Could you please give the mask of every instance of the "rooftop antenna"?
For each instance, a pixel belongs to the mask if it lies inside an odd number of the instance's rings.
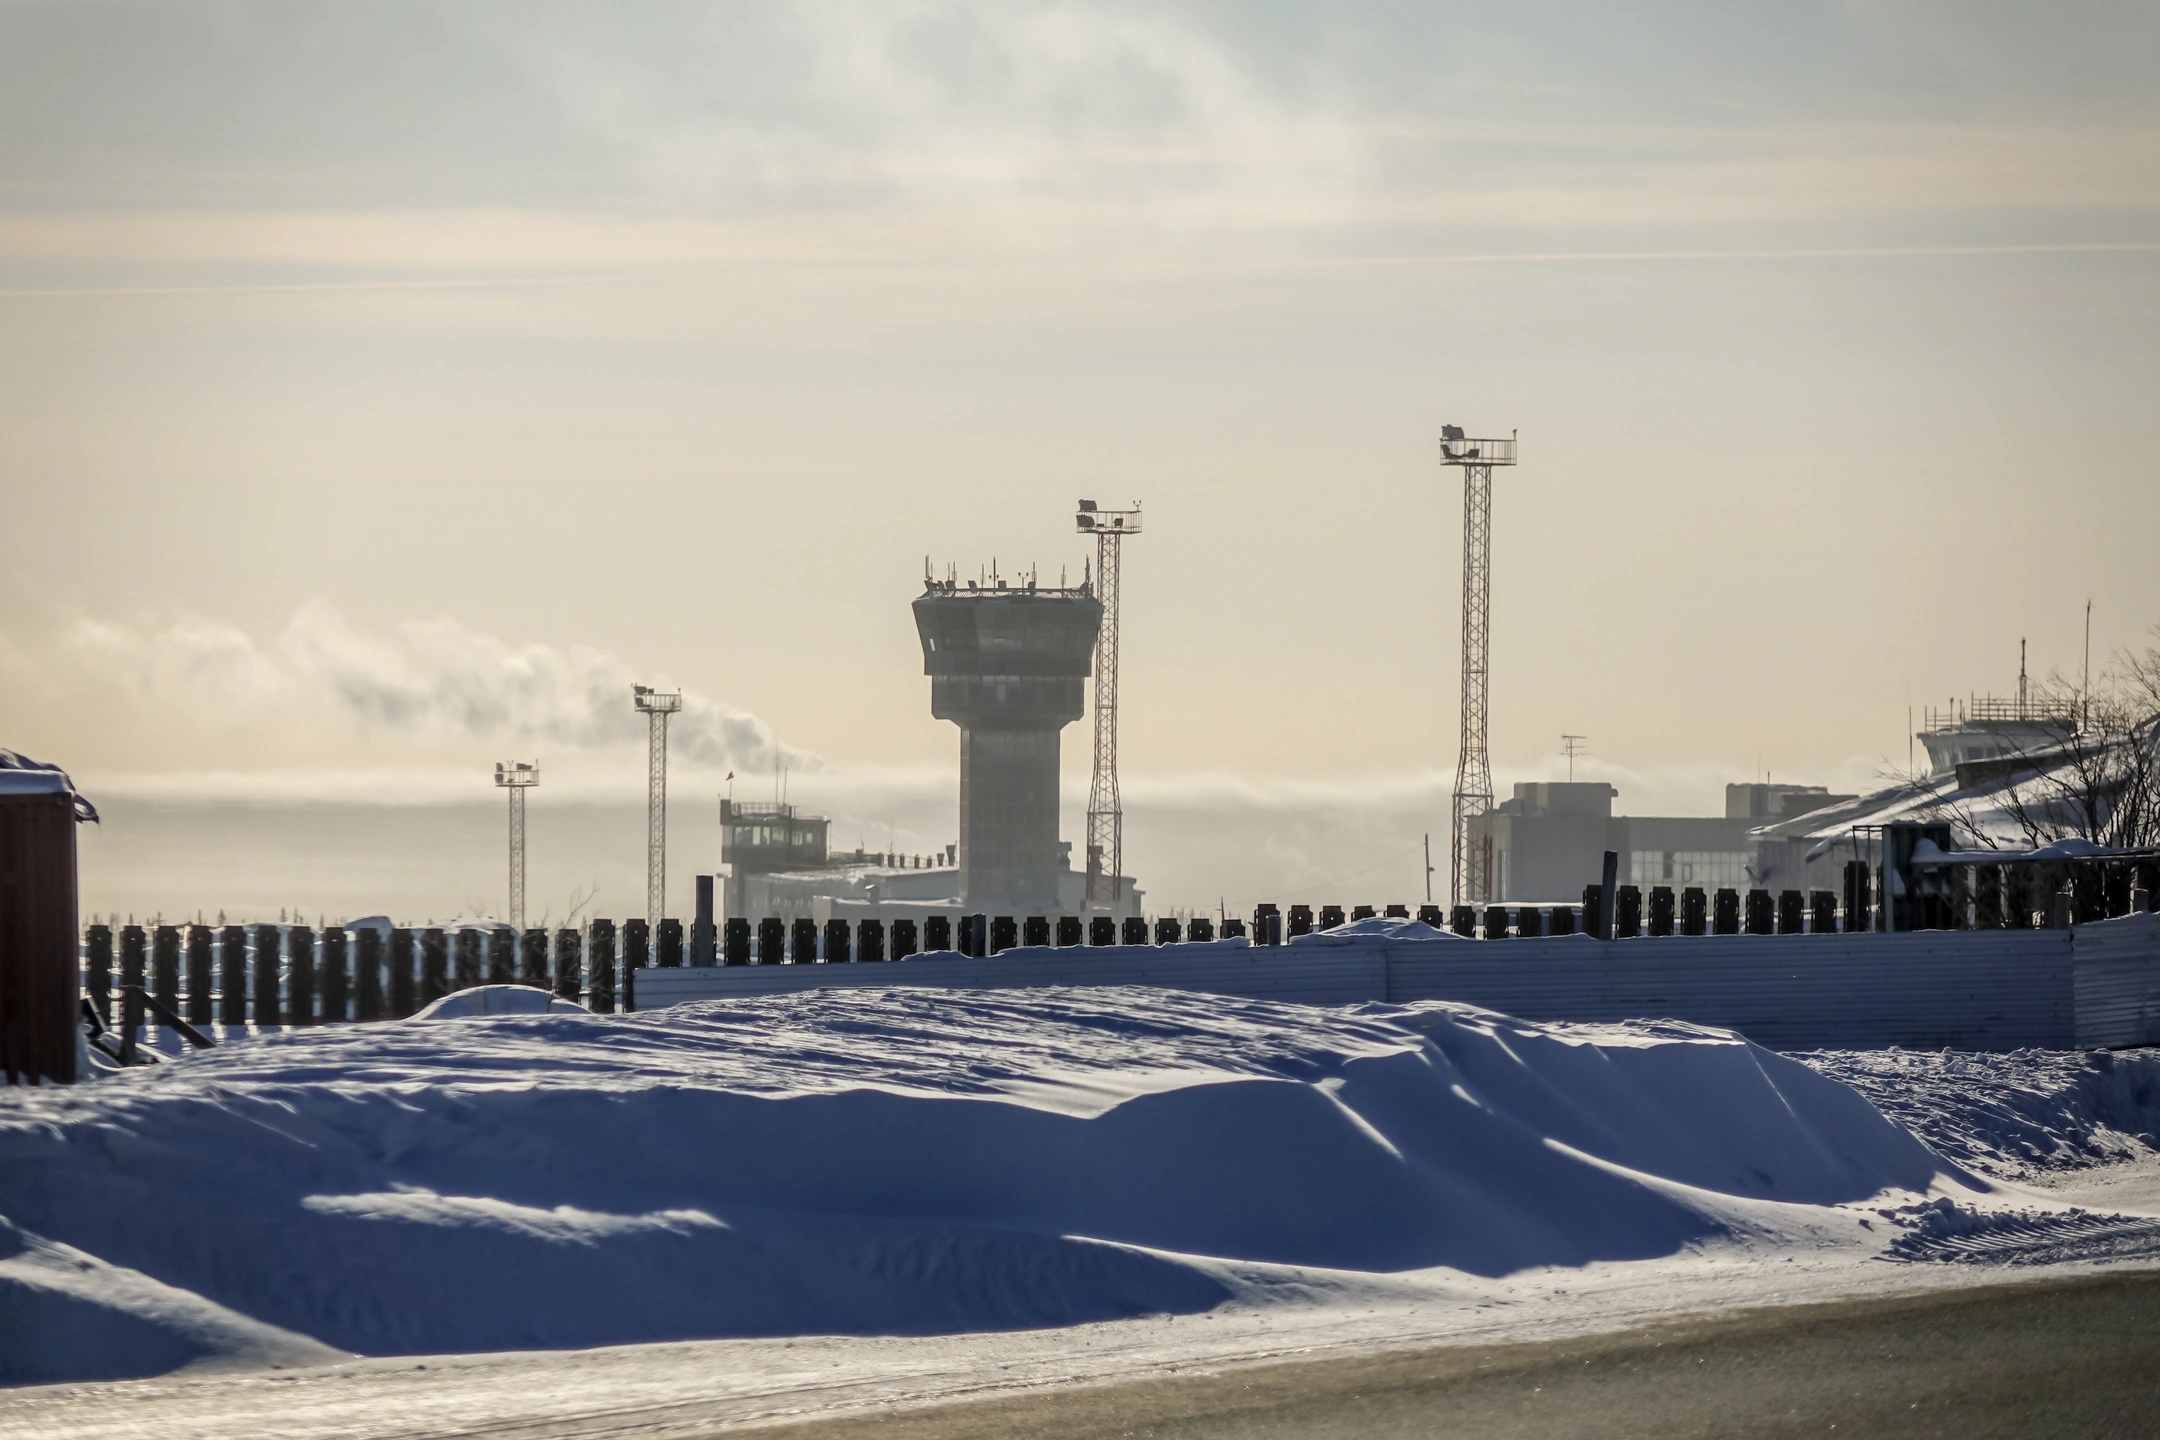
[[[664,912],[665,890],[666,742],[668,718],[682,708],[682,692],[661,692],[648,687],[632,686],[635,709],[648,715],[648,792],[647,919],[650,934],[656,935]]]
[[[1577,757],[1583,750],[1587,737],[1579,734],[1562,734],[1563,748],[1568,760],[1568,774],[1570,784],[1575,780],[1574,763]]]
[[[2018,685],[2018,717],[2021,721],[2028,718],[2027,640],[2021,636],[2020,647],[2020,671]]]
[[[1075,524],[1078,533],[1091,534],[1098,540],[1093,575],[1103,610],[1094,663],[1094,751],[1086,837],[1086,909],[1094,911],[1113,909],[1122,896],[1122,809],[1117,768],[1117,722],[1119,674],[1121,539],[1142,530],[1140,502],[1136,501],[1128,511],[1102,511],[1093,500],[1080,499]]]
[[[1451,817],[1451,904],[1476,903],[1491,898],[1491,837],[1471,838],[1470,822],[1493,808],[1493,784],[1487,746],[1489,699],[1489,619],[1491,540],[1491,477],[1494,466],[1515,466],[1517,457],[1516,431],[1507,439],[1469,438],[1461,427],[1444,424],[1440,446],[1442,466],[1461,468],[1464,476],[1464,565],[1463,569],[1461,738]]]
[[[508,917],[511,925],[521,931],[525,928],[526,894],[526,791],[540,783],[537,763],[517,762],[496,762],[494,784],[508,791]]]

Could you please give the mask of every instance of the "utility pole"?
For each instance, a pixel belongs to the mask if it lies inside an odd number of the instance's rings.
[[[510,925],[521,932],[525,927],[526,897],[526,791],[540,783],[537,762],[496,762],[494,783],[508,792],[509,874],[508,916]]]
[[[1517,439],[1469,438],[1459,426],[1443,425],[1441,464],[1464,471],[1464,567],[1463,571],[1461,740],[1451,812],[1451,904],[1487,902],[1491,897],[1491,846],[1489,836],[1472,839],[1471,821],[1491,810],[1494,796],[1487,744],[1489,697],[1489,621],[1491,542],[1491,480],[1493,467],[1516,465]]]
[[[682,708],[681,692],[661,692],[644,686],[633,686],[634,708],[648,715],[648,868],[646,916],[650,932],[655,937],[664,914],[665,890],[666,739],[668,718]]]
[[[1101,511],[1093,500],[1078,501],[1077,532],[1095,536],[1097,543],[1095,582],[1103,609],[1094,665],[1094,754],[1086,833],[1086,907],[1090,912],[1114,910],[1122,899],[1122,808],[1117,765],[1121,543],[1124,536],[1140,533],[1142,516],[1139,501],[1126,511]]]
[[[1432,880],[1434,869],[1431,860],[1430,832],[1423,836],[1424,863],[1425,901],[1428,905],[1432,903]]]
[[[2083,672],[2081,681],[2079,730],[2082,734],[2089,727],[2090,657],[2092,602],[2089,598],[2085,610]]]

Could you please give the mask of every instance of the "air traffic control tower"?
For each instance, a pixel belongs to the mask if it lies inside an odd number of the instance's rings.
[[[929,578],[913,609],[932,686],[932,714],[959,724],[961,735],[959,860],[964,903],[972,911],[1020,916],[1054,913],[1059,906],[1059,875],[1066,867],[1059,843],[1060,731],[1083,714],[1085,688],[1102,619],[1102,606],[1087,583],[1071,588],[1040,588],[1032,577],[1011,583],[994,577],[962,583]]]

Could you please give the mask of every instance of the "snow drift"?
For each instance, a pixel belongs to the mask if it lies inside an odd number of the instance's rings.
[[[812,991],[623,1016],[556,1013],[333,1027],[248,1040],[74,1090],[15,1091],[0,1108],[0,1212],[28,1244],[71,1247],[105,1279],[101,1302],[164,1335],[174,1328],[141,1294],[184,1295],[256,1338],[374,1355],[798,1333],[930,1333],[1049,1324],[1216,1307],[1266,1266],[1380,1272],[1446,1267],[1475,1275],[1665,1255],[1722,1231],[1721,1202],[1762,1200],[1824,1205],[1931,1187],[1944,1163],[1846,1086],[1727,1033],[1677,1024],[1538,1026],[1458,1005],[1322,1009],[1159,990],[927,991]],[[156,1372],[195,1352],[124,1336],[14,1375],[17,1379]],[[0,1266],[0,1328],[19,1333],[28,1282]]]

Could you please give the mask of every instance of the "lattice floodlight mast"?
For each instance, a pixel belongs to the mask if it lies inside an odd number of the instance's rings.
[[[496,762],[494,783],[508,792],[509,826],[509,880],[508,917],[511,925],[522,932],[525,926],[526,896],[526,791],[539,783],[538,763],[516,762]]]
[[[1086,838],[1086,908],[1091,911],[1115,909],[1122,893],[1122,808],[1117,769],[1117,712],[1118,708],[1121,545],[1123,537],[1141,532],[1142,518],[1139,501],[1126,511],[1101,510],[1093,500],[1078,501],[1077,531],[1097,538],[1095,581],[1103,612],[1094,666],[1094,752]]]
[[[646,916],[650,933],[656,936],[664,911],[665,889],[666,741],[668,717],[682,708],[681,692],[661,692],[647,687],[633,686],[635,709],[648,715],[649,728],[648,759],[648,868]]]
[[[1492,809],[1494,798],[1487,744],[1489,697],[1489,629],[1492,468],[1516,465],[1517,439],[1469,438],[1459,426],[1443,425],[1441,464],[1462,469],[1464,476],[1464,563],[1463,572],[1461,737],[1451,816],[1451,904],[1480,903],[1493,899],[1490,837],[1471,840],[1470,821]]]

